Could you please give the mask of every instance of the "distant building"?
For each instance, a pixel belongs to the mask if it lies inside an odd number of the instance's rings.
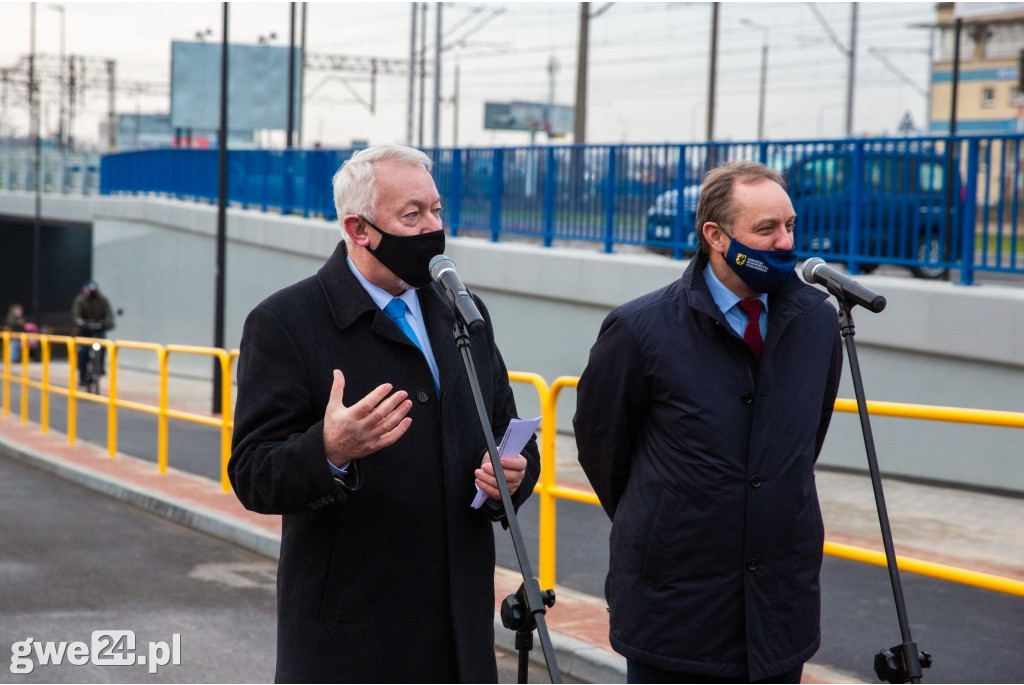
[[[115,151],[176,147],[183,148],[204,149],[217,148],[217,131],[208,129],[195,130],[185,129],[174,130],[171,125],[171,118],[169,114],[118,114],[115,141]],[[233,149],[254,147],[254,130],[239,131],[231,130],[228,137],[229,144]],[[101,123],[100,140],[107,140],[105,121]]]
[[[950,131],[953,56],[956,20],[961,17],[960,54],[956,133],[1005,134],[1024,132],[1024,98],[1019,90],[1021,51],[1024,47],[1024,4],[1018,2],[986,3],[959,3],[945,2],[936,4],[938,40],[933,53],[929,131],[935,134],[944,134]]]

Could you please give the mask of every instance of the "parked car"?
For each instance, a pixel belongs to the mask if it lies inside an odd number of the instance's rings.
[[[802,156],[783,171],[797,216],[796,249],[803,258],[815,255],[837,259],[857,258],[862,271],[869,272],[882,262],[903,263],[917,278],[943,278],[949,272],[945,264],[954,259],[959,249],[957,224],[963,199],[963,190],[958,175],[954,180],[953,205],[947,228],[945,180],[946,159],[931,150],[901,149],[868,149],[863,152],[861,181],[854,184],[852,148],[839,148]],[[677,204],[674,190],[661,194],[647,213],[647,246],[662,252],[675,245]],[[682,233],[687,251],[696,251],[696,209],[699,190],[695,185],[684,188],[684,205],[678,226]],[[851,226],[855,207],[859,216],[856,231]]]
[[[646,238],[648,247],[657,252],[671,254],[675,243],[678,196],[678,189],[671,189],[656,196],[654,203],[647,211],[646,224]],[[683,188],[684,205],[681,222],[679,229],[685,238],[683,242],[684,254],[693,254],[697,248],[697,241],[695,229],[695,219],[700,190],[700,184],[693,184]]]

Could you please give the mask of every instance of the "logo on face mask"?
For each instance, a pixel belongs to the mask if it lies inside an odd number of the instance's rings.
[[[367,247],[368,251],[383,265],[412,288],[423,288],[432,282],[429,266],[430,261],[434,256],[444,254],[445,238],[443,230],[439,230],[407,236],[397,236],[384,231],[363,217],[359,217],[368,225],[375,229],[382,237],[376,248]]]
[[[794,276],[797,257],[794,250],[756,250],[744,245],[732,237],[726,257],[726,261],[732,269],[751,290],[761,293],[774,293]]]

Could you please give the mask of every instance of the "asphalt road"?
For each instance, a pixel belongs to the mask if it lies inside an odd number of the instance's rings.
[[[903,572],[900,576],[912,637],[920,649],[930,652],[935,662],[922,679],[928,683],[1024,683],[1024,598],[988,591]],[[877,682],[873,667],[876,652],[903,643],[887,569],[826,556],[822,568],[822,644],[813,661],[866,682]],[[607,569],[607,543],[610,524],[606,516],[591,505],[567,501],[558,502],[557,575],[558,583],[595,596],[603,596],[603,584]],[[537,499],[530,499],[519,511],[520,526],[536,574],[536,551],[538,547]],[[498,531],[498,565],[517,570],[518,566],[511,537]]]
[[[901,575],[912,636],[917,645],[931,653],[936,663],[925,674],[925,682],[1024,682],[1024,599],[905,573]],[[884,568],[826,557],[823,569],[822,646],[814,661],[868,682],[874,682],[873,659],[878,650],[902,643],[889,578]],[[595,596],[602,596],[607,563],[608,520],[601,511],[590,505],[564,501],[558,503],[558,583]],[[169,440],[172,466],[218,479],[217,455],[219,447],[217,430],[172,420]],[[156,447],[156,421],[152,417],[128,411],[119,413],[119,451],[155,461]],[[79,404],[79,438],[102,443],[105,439],[105,408],[87,403]],[[536,574],[537,526],[537,500],[532,498],[520,511],[520,523],[533,569]],[[499,565],[517,570],[518,566],[509,534],[496,527]],[[39,550],[56,555],[66,539],[74,546],[74,537],[67,534],[78,522],[90,520],[82,516],[57,527],[60,537]],[[211,555],[215,561],[226,555],[228,561],[212,563],[250,563],[263,558],[229,546]],[[63,397],[54,397],[51,412],[53,429],[61,431],[64,418]],[[6,542],[8,481],[0,475],[1,511]],[[162,544],[155,557],[173,559],[172,550],[187,550],[192,543]],[[151,529],[175,527],[145,514],[136,516]],[[171,631],[169,623],[159,623],[147,640],[160,640]],[[128,568],[147,556],[126,551]],[[44,506],[39,515],[49,528],[52,503]],[[257,630],[259,621],[239,616],[247,630]],[[500,659],[511,667],[511,682],[515,682],[515,656]],[[140,600],[135,609],[141,617],[150,607]],[[66,498],[37,495],[38,500],[62,502]],[[185,574],[185,568],[169,564],[170,573]],[[182,530],[181,536],[194,535],[211,544],[204,535]],[[535,677],[531,671],[532,682],[544,682],[546,672]],[[259,605],[260,597],[251,591],[246,596]],[[0,594],[11,592],[0,577]],[[241,671],[232,670],[230,680],[239,680]],[[6,619],[0,625],[0,636],[5,637]],[[250,561],[232,562],[237,554]],[[130,590],[133,576],[129,576],[124,588]],[[153,532],[154,537],[171,536],[165,532]],[[50,560],[55,569],[65,562]],[[122,506],[107,502],[105,509]],[[120,577],[115,568],[109,576]]]
[[[0,683],[156,682],[169,683],[273,682],[276,629],[276,561],[170,521],[0,455],[0,663]],[[518,655],[497,650],[500,683],[517,683]],[[60,665],[41,660],[35,644],[58,646],[67,642]],[[531,663],[529,682],[551,682],[545,668]],[[89,658],[72,656],[67,645],[78,642]],[[94,652],[111,661],[132,662],[119,665],[91,663]]]

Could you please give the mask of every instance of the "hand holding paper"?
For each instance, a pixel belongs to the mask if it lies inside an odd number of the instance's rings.
[[[514,481],[517,485],[522,476],[519,472],[526,469],[525,459],[514,460],[532,436],[540,422],[542,418],[538,417],[531,420],[514,419],[509,425],[498,448],[499,459],[503,459],[502,463],[506,478],[510,483],[510,491],[512,491],[510,476],[520,476]],[[478,487],[476,495],[471,505],[474,508],[480,508],[489,495]],[[490,466],[490,460],[488,455],[478,473],[478,481],[481,476],[493,476]]]

